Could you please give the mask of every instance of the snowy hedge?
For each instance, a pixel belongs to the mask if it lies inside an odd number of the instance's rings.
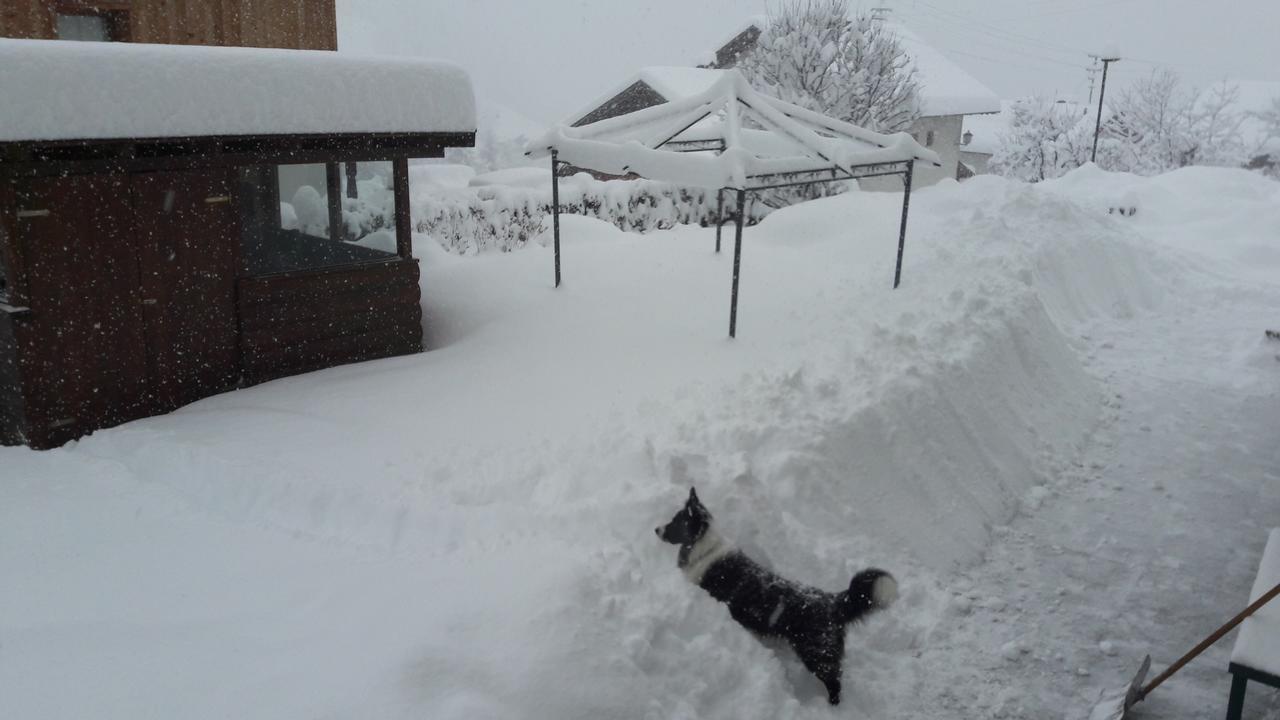
[[[526,187],[506,185],[484,185],[461,188],[435,188],[415,196],[412,211],[415,230],[430,235],[447,250],[459,254],[472,254],[495,250],[505,252],[522,247],[541,232],[544,220],[551,212],[551,187]],[[623,230],[643,233],[656,229],[666,229],[678,224],[712,225],[716,214],[715,192],[696,188],[685,188],[644,180],[599,181],[583,174],[561,180],[560,197],[562,213],[583,215],[611,223]],[[748,223],[757,222],[770,210],[761,203],[748,203]]]

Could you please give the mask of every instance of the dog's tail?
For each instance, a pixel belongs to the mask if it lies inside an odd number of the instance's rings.
[[[860,572],[853,577],[848,590],[837,594],[837,605],[841,614],[841,619],[846,623],[855,622],[871,611],[886,608],[896,600],[898,592],[897,583],[891,574],[880,569],[870,568]]]

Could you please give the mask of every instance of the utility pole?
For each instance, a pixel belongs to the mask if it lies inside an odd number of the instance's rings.
[[[1099,58],[1103,64],[1101,85],[1099,96],[1095,134],[1091,157],[1091,162],[1096,162],[1096,154],[1100,130],[1101,119],[1107,74],[1109,64],[1120,60],[1120,57],[1103,57]]]

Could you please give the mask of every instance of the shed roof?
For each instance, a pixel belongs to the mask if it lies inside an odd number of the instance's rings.
[[[0,39],[0,142],[102,139],[372,133],[472,132],[476,129],[475,106],[471,83],[465,71],[449,63],[417,59],[353,56],[327,51]]]

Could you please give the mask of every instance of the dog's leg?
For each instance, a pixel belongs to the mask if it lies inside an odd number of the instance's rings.
[[[823,637],[818,638],[792,641],[792,645],[805,667],[817,677],[827,689],[829,704],[838,705],[841,698],[841,678],[844,647],[842,626],[837,633],[830,633]]]

